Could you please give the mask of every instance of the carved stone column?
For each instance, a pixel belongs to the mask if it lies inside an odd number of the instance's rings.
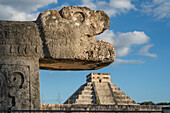
[[[39,75],[39,61],[37,60],[22,59],[6,58],[0,58],[0,109],[3,110],[28,110],[32,109],[32,110],[36,109],[39,110],[40,108],[40,98]]]

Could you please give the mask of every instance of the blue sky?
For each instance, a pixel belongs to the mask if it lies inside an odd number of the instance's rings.
[[[114,82],[123,91],[133,99],[137,102],[149,101],[158,102],[170,102],[170,59],[169,61],[170,55],[169,51],[170,47],[170,0],[57,0],[15,0],[15,2],[12,0],[0,0],[0,19],[3,20],[28,21],[32,21],[36,19],[38,14],[43,11],[53,9],[61,10],[60,9],[65,6],[70,6],[74,5],[79,6],[86,6],[92,9],[97,10],[104,10],[109,16],[111,21],[109,30],[106,31],[102,34],[96,37],[96,39],[104,40],[111,43],[115,46],[116,52],[116,59],[114,63],[109,66],[102,69],[89,71],[52,71],[40,70],[40,84],[41,98],[44,97],[44,103],[54,104],[59,102],[57,100],[60,94],[60,99],[61,103],[65,101],[79,86],[85,83],[85,79],[88,74],[92,72],[103,73],[111,73],[111,82]]]

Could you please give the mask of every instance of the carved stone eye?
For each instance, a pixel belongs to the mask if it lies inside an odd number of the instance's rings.
[[[75,22],[80,24],[81,22],[82,24],[85,19],[85,15],[81,12],[77,12],[75,13],[74,13],[72,18]]]

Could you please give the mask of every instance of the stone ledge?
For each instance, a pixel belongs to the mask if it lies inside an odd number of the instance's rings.
[[[79,104],[74,105],[72,104],[43,104],[42,106],[41,104],[41,109],[44,110],[96,110],[100,111],[101,109],[101,111],[105,110],[108,111],[106,110],[111,111],[158,111],[162,112],[162,108],[165,107],[170,107],[170,105],[91,105],[85,104],[87,105]]]

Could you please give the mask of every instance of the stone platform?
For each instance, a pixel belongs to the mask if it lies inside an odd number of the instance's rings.
[[[79,111],[79,112],[79,113],[83,113],[84,112],[80,112],[80,111],[85,111],[85,113],[100,112],[105,113],[109,112],[116,113],[162,113],[162,109],[168,107],[170,107],[170,105],[99,105],[83,104],[78,105],[76,104],[43,104],[42,106],[41,104],[41,109],[44,110],[62,110],[63,112],[65,111]],[[76,113],[78,112],[76,112],[74,112]]]

